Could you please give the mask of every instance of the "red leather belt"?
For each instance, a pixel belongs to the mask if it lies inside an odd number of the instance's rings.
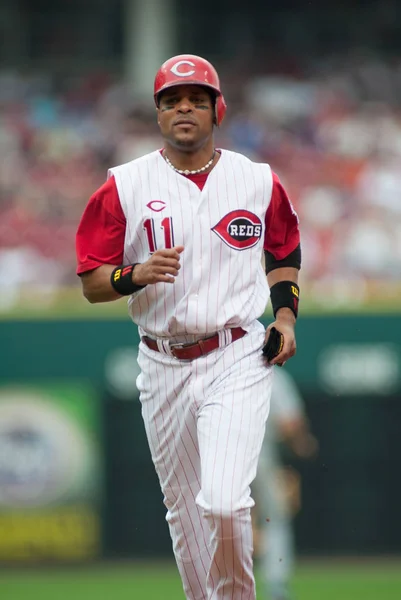
[[[198,341],[194,343],[179,345],[173,345],[170,349],[175,358],[185,360],[193,360],[209,353],[219,348],[220,345],[219,340],[219,336],[217,333],[212,336]],[[160,352],[157,341],[144,335],[141,340],[150,348],[155,351]],[[233,342],[243,337],[247,332],[240,327],[230,329]]]

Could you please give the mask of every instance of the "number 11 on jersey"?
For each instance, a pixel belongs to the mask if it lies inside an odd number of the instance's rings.
[[[169,249],[174,246],[174,241],[172,219],[171,217],[165,217],[161,222],[160,227],[163,231],[164,237],[164,248]],[[153,218],[149,218],[144,221],[143,226],[146,233],[150,252],[152,254],[158,249],[157,246],[155,231],[155,223]]]

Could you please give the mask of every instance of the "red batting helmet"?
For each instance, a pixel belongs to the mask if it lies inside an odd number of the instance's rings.
[[[226,104],[220,88],[220,83],[218,75],[213,65],[201,57],[189,54],[185,54],[175,56],[169,59],[161,66],[156,75],[154,83],[154,98],[157,107],[159,104],[158,99],[161,92],[170,87],[189,84],[198,85],[209,88],[216,94],[216,104],[215,109],[217,126],[219,126],[223,120],[226,110]]]

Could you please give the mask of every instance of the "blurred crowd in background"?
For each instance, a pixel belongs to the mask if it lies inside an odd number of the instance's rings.
[[[223,69],[217,64],[228,106],[227,117],[216,137],[218,146],[242,152],[254,160],[269,162],[286,187],[302,223],[304,264],[301,276],[311,289],[328,289],[330,293],[322,296],[322,302],[345,303],[350,299],[362,302],[400,280],[401,243],[401,60],[384,61],[357,52],[346,59],[329,59],[311,64],[305,72],[294,64],[280,65],[279,71],[248,75],[245,65],[225,63]],[[0,71],[0,283],[2,287],[0,310],[10,309],[25,286],[39,285],[50,295],[61,286],[76,286],[74,240],[78,221],[91,194],[105,181],[108,167],[131,160],[162,145],[156,124],[152,95],[146,105],[135,101],[135,90],[108,72],[58,79],[47,74],[22,75],[19,71]]]

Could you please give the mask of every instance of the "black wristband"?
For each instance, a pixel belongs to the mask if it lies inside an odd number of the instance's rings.
[[[111,284],[115,291],[124,296],[132,294],[144,288],[145,286],[140,286],[133,283],[132,278],[132,274],[135,267],[138,263],[127,265],[121,265],[117,267],[112,271],[110,280]]]
[[[299,290],[299,286],[295,282],[289,281],[279,281],[270,288],[270,296],[274,317],[280,308],[287,307],[291,309],[296,317],[298,316]]]

